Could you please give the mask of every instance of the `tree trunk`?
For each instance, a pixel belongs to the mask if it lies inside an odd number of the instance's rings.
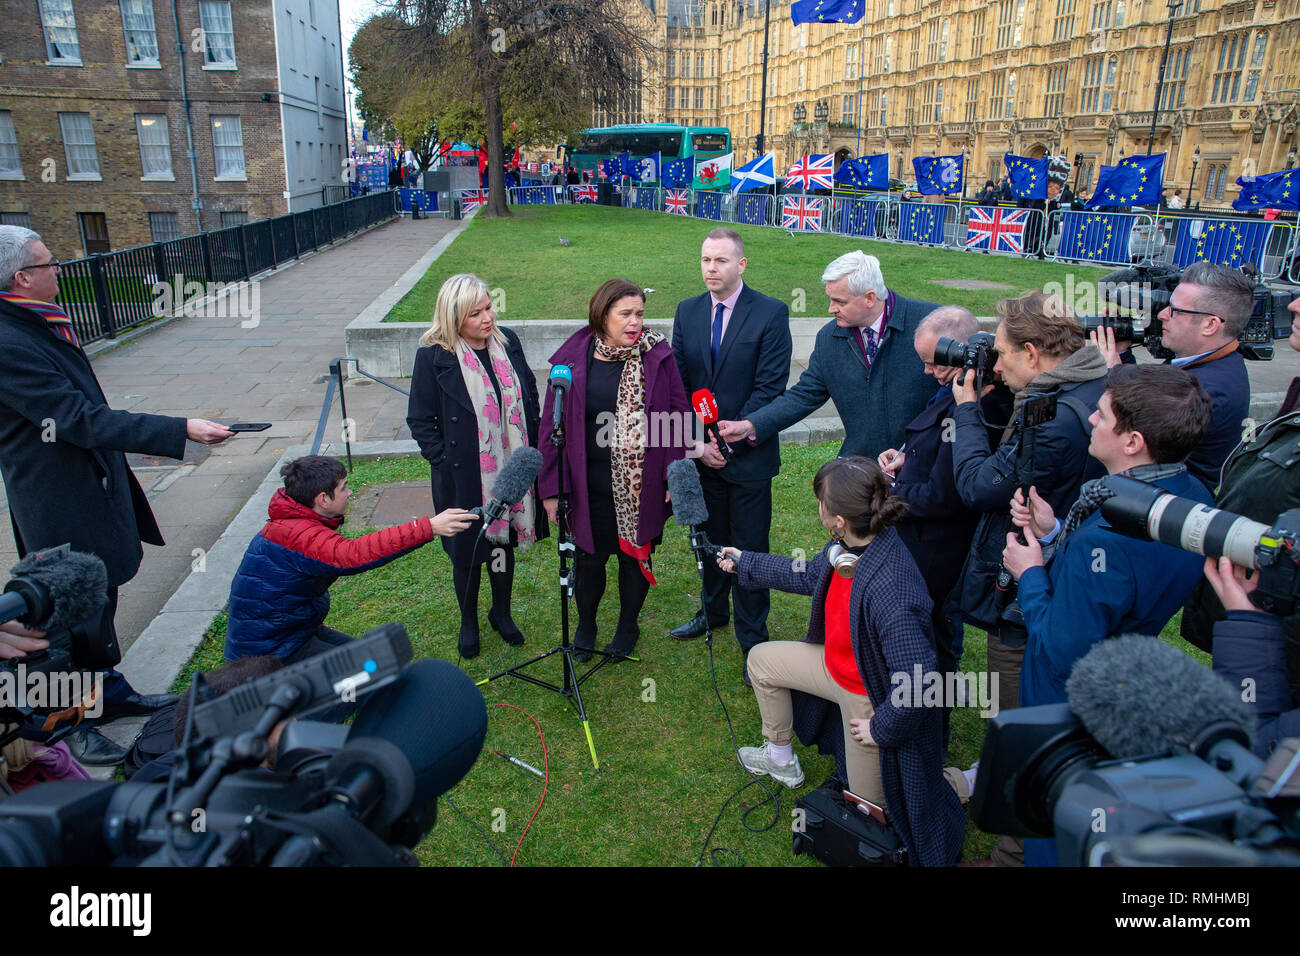
[[[488,74],[483,79],[486,130],[488,150],[489,201],[486,210],[487,217],[510,216],[507,204],[507,194],[504,176],[504,154],[502,114],[499,84],[496,76]]]

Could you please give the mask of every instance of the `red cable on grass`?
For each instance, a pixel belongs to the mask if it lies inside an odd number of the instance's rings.
[[[542,747],[543,759],[543,792],[538,805],[520,837],[510,861],[510,867],[514,866],[516,858],[529,829],[544,805],[548,787],[549,777],[549,769],[548,754],[543,734],[539,723],[535,717],[518,706],[498,701],[495,706],[514,709],[524,714],[533,722],[537,730]]]

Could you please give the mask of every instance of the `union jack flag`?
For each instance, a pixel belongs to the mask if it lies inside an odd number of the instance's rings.
[[[572,202],[579,203],[584,202],[595,203],[597,200],[597,186],[588,184],[590,185],[579,185],[571,187],[571,194]]]
[[[821,231],[821,216],[823,199],[787,196],[783,198],[782,215],[782,228],[793,229],[801,231]]]
[[[971,208],[965,247],[969,249],[981,249],[993,251],[1002,251],[1022,254],[1024,233],[1028,220],[1030,209],[1016,210],[977,206]]]
[[[786,173],[787,184],[797,181],[804,190],[814,187],[833,189],[833,156],[829,154],[805,155]]]
[[[665,211],[671,214],[689,215],[689,190],[685,189],[670,190],[665,191]]]
[[[478,189],[476,190],[462,190],[460,195],[463,212],[468,212],[480,206],[486,205],[488,198],[488,189]]]

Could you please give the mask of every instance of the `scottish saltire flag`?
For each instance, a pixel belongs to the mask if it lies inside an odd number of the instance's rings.
[[[775,180],[774,167],[774,152],[770,151],[735,170],[732,176],[732,189],[733,193],[743,192],[774,185]]]
[[[1057,254],[1060,258],[1129,263],[1131,258],[1129,246],[1131,229],[1134,216],[1129,214],[1068,211],[1061,214],[1061,235]]]
[[[570,187],[571,191],[571,201],[575,203],[596,203],[598,196],[598,191],[596,186],[592,184],[580,185]]]
[[[821,216],[824,199],[799,196],[784,196],[782,206],[782,228],[804,231],[821,231]]]
[[[1003,160],[1008,172],[1010,191],[1014,197],[1026,199],[1047,199],[1047,193],[1049,162],[1047,158],[1036,159],[1004,153]]]
[[[888,154],[876,154],[871,156],[845,160],[833,176],[833,182],[861,189],[874,189],[887,190],[889,186]]]
[[[674,160],[662,166],[662,184],[665,188],[676,189],[689,186],[694,178],[694,157]]]
[[[660,178],[661,152],[657,152],[636,161],[636,171],[633,175],[633,179],[642,182],[657,182]]]
[[[730,172],[734,153],[729,153],[724,156],[698,161],[695,167],[695,177],[691,184],[693,189],[724,189],[729,187],[730,181]]]
[[[461,190],[460,195],[463,212],[468,212],[480,206],[486,205],[488,201],[488,189],[476,189],[474,190]]]
[[[792,22],[796,24],[811,22],[839,22],[856,23],[861,19],[865,11],[865,0],[796,0],[791,6]]]
[[[1159,205],[1161,195],[1165,155],[1125,157],[1116,167],[1102,166],[1094,193],[1086,205],[1086,209],[1110,206]]]
[[[898,239],[902,241],[936,245],[942,244],[944,240],[944,224],[947,206],[935,203],[905,203],[900,204],[899,211]]]
[[[878,200],[841,200],[839,230],[841,234],[867,237],[875,235],[875,223]]]
[[[689,215],[689,189],[668,189],[665,193],[665,201],[664,210],[670,214]]]
[[[829,154],[817,154],[815,155],[805,155],[787,171],[785,179],[788,186],[797,184],[804,191],[814,187],[819,188],[832,189],[834,184],[833,156]]]
[[[1241,211],[1269,208],[1284,210],[1300,210],[1300,169],[1292,169],[1249,178],[1245,177],[1238,178],[1236,184],[1242,187],[1240,196],[1233,201],[1233,208]]]
[[[511,192],[512,201],[519,205],[542,204],[555,204],[555,190],[551,187],[531,186],[529,187],[512,187]]]
[[[636,187],[635,192],[634,208],[646,210],[655,210],[655,196],[656,190],[652,187]]]
[[[966,249],[1023,253],[1024,232],[1028,223],[1031,210],[1025,209],[1017,210],[977,206],[971,208],[965,245]]]
[[[962,189],[964,156],[959,154],[954,156],[920,157],[913,160],[914,169],[916,173],[918,189],[923,195],[960,193]]]
[[[761,194],[741,194],[736,197],[735,218],[737,223],[753,225],[766,225],[766,204],[769,196]]]
[[[723,197],[722,193],[715,191],[705,191],[698,194],[696,199],[697,203],[696,216],[700,218],[704,218],[721,221],[722,217],[722,207]]]
[[[1198,261],[1235,267],[1250,264],[1259,269],[1273,226],[1271,222],[1260,221],[1209,221],[1183,218],[1179,223],[1174,254],[1174,266],[1181,268]]]

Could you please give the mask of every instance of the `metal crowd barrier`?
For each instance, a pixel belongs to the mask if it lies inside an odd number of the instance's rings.
[[[1296,267],[1293,258],[1297,245],[1296,225],[1286,221],[1238,218],[1190,213],[1180,213],[1175,215],[1161,214],[1155,219],[1166,244],[1154,261],[1180,268],[1200,258],[1235,266],[1249,264],[1259,269],[1262,279],[1284,279],[1288,272],[1295,273]]]
[[[511,204],[520,205],[547,204],[551,205],[563,203],[565,187],[545,185],[535,186],[516,186],[508,188],[508,199]]]
[[[1044,253],[1047,259],[1060,262],[1092,262],[1104,265],[1128,265],[1136,261],[1153,262],[1158,260],[1164,245],[1163,233],[1156,227],[1153,217],[1145,213],[1118,213],[1099,210],[1056,210],[1049,217]]]

